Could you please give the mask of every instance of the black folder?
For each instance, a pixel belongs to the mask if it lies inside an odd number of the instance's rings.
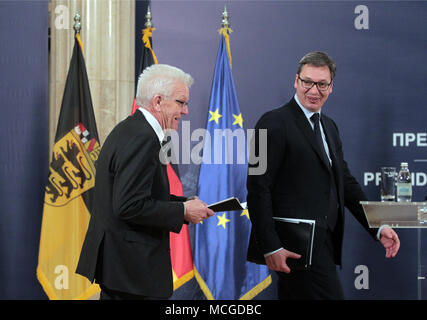
[[[240,203],[239,199],[235,197],[231,197],[209,205],[207,207],[215,212],[229,211],[242,210],[246,209],[246,203]]]
[[[315,224],[315,220],[311,220],[274,217],[276,230],[284,249],[294,252],[301,255],[300,259],[294,259],[289,258],[285,261],[291,270],[308,270],[311,266],[312,255],[314,236]],[[252,248],[251,253],[248,253],[248,260],[260,264],[265,264],[265,260],[264,256],[259,248]]]

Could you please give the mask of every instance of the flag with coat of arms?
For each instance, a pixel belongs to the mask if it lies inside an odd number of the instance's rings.
[[[37,277],[49,299],[59,300],[88,299],[101,290],[97,284],[92,284],[85,278],[75,273],[76,268],[89,222],[92,203],[93,188],[95,183],[96,163],[100,150],[99,141],[84,58],[80,34],[76,32],[73,52],[66,81],[51,160],[49,166],[49,174],[46,185],[39,249],[37,272]]]

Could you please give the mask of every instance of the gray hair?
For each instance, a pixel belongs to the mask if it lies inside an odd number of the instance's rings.
[[[138,81],[136,99],[137,105],[140,107],[147,107],[153,97],[159,94],[163,96],[167,99],[172,93],[172,91],[176,82],[183,82],[189,89],[194,81],[192,77],[178,68],[164,64],[155,64],[146,68],[139,77]]]
[[[327,53],[319,51],[314,51],[305,55],[300,61],[298,65],[297,75],[298,74],[299,75],[304,65],[312,65],[316,67],[319,67],[328,66],[330,71],[332,81],[335,77],[336,73],[336,65],[333,61],[328,55]]]

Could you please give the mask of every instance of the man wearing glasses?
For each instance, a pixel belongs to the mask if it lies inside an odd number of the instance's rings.
[[[322,108],[332,90],[337,66],[325,52],[310,52],[301,59],[299,63],[294,85],[297,94],[284,106],[265,113],[256,124],[256,135],[259,129],[267,129],[267,167],[267,171],[262,175],[249,175],[247,181],[248,194],[247,200],[252,226],[251,240],[248,251],[248,260],[252,261],[253,247],[259,248],[264,256],[266,265],[278,273],[278,298],[283,300],[294,299],[344,299],[342,287],[335,266],[341,265],[344,224],[344,206],[348,209],[371,236],[385,247],[387,258],[396,256],[401,242],[394,230],[386,226],[376,229],[370,229],[359,201],[367,199],[359,184],[351,174],[343,157],[342,146],[337,126],[334,121],[323,113]],[[272,217],[298,218],[316,220],[312,261],[311,269],[305,270],[291,270],[287,264],[287,259],[299,259],[301,255],[287,250],[278,237]],[[255,150],[261,150],[257,145],[259,139],[255,138]]]
[[[169,239],[169,232],[179,233],[184,223],[190,222],[196,224],[214,214],[202,200],[174,196],[169,194],[169,184],[165,159],[161,145],[165,137],[164,130],[177,130],[181,117],[188,114],[189,89],[193,82],[193,78],[179,69],[168,65],[156,64],[145,69],[139,78],[136,98],[139,109],[115,127],[105,141],[98,159],[93,204],[93,210],[76,272],[99,284],[101,288],[100,300],[116,300],[133,299],[140,300],[165,299],[172,294],[173,289]]]

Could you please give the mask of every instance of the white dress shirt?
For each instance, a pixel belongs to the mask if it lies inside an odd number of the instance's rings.
[[[157,119],[147,110],[145,108],[139,107],[138,110],[140,110],[143,114],[146,119],[155,132],[158,137],[160,144],[161,144],[165,137],[165,135],[161,126]]]

